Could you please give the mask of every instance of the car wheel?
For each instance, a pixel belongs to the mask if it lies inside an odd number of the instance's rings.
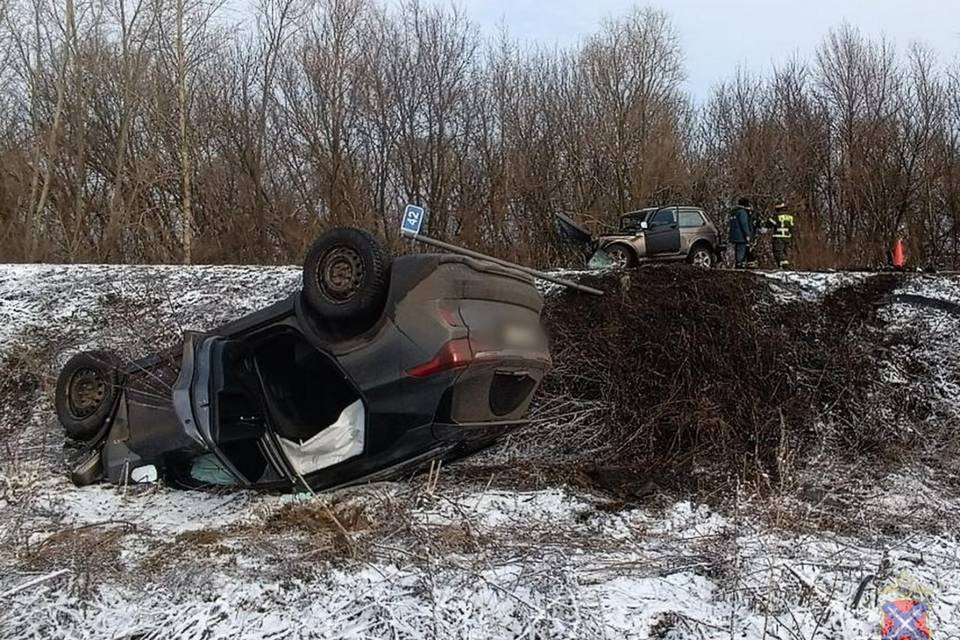
[[[702,246],[696,246],[690,253],[688,257],[688,263],[695,267],[703,269],[711,269],[714,264],[714,256],[712,252],[708,247]]]
[[[326,319],[338,322],[349,323],[356,328],[379,317],[388,290],[390,258],[378,240],[367,232],[353,228],[337,228],[323,234],[313,244],[306,257],[303,269],[303,293],[312,310]]]
[[[114,354],[103,351],[90,351],[77,354],[70,358],[60,372],[57,382],[55,394],[55,407],[58,418],[69,437],[78,440],[88,440],[96,435],[111,412],[120,390],[120,377],[118,371],[119,360]]]
[[[633,266],[635,261],[634,257],[630,249],[622,245],[614,245],[605,249],[610,258],[612,263],[617,266],[623,268],[628,268]]]

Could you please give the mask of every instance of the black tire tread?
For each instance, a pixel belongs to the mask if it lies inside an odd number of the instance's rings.
[[[92,350],[76,354],[69,359],[59,373],[55,393],[55,407],[58,418],[66,433],[71,438],[85,442],[97,434],[112,411],[116,399],[119,394],[121,381],[119,372],[120,360],[114,353],[103,350]],[[79,419],[70,413],[67,396],[68,392],[67,385],[74,371],[82,367],[98,368],[107,380],[107,394],[101,406],[89,416]]]
[[[304,261],[303,272],[303,295],[311,309],[326,322],[331,322],[343,329],[364,330],[380,316],[389,286],[391,257],[377,238],[366,231],[350,227],[341,227],[330,230],[318,237],[309,250]],[[326,252],[336,246],[348,245],[359,253],[364,262],[365,278],[354,298],[344,303],[336,304],[328,300],[322,291],[316,279],[317,270]]]

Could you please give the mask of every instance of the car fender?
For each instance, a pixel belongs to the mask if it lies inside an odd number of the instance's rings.
[[[703,247],[715,255],[718,251],[716,244],[704,237],[699,237],[691,243],[687,252],[687,256],[692,255],[695,250],[701,247]]]

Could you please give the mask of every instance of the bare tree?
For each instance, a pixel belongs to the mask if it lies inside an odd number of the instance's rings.
[[[877,264],[896,235],[903,234],[916,258],[937,266],[960,266],[960,75],[918,44],[898,53],[888,41],[868,39],[848,24],[831,31],[810,60],[794,59],[762,76],[734,71],[699,105],[683,93],[683,53],[668,14],[636,8],[606,23],[581,45],[559,49],[524,48],[504,30],[486,44],[461,10],[411,1],[394,5],[375,0],[258,0],[242,26],[214,0],[10,0],[0,6],[0,247],[6,259],[145,261],[296,261],[317,231],[337,223],[368,227],[392,242],[400,209],[412,200],[430,208],[430,233],[501,255],[547,265],[567,261],[550,213],[567,209],[595,227],[609,226],[627,208],[675,202],[698,203],[719,219],[736,196],[751,195],[761,210],[784,197],[799,217],[800,263],[815,266]]]

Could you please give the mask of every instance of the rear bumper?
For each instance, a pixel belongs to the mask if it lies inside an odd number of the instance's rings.
[[[435,416],[435,422],[440,424],[477,425],[515,424],[526,419],[530,403],[546,372],[549,362],[514,359],[489,362],[477,362],[463,370],[452,385],[446,391]]]

